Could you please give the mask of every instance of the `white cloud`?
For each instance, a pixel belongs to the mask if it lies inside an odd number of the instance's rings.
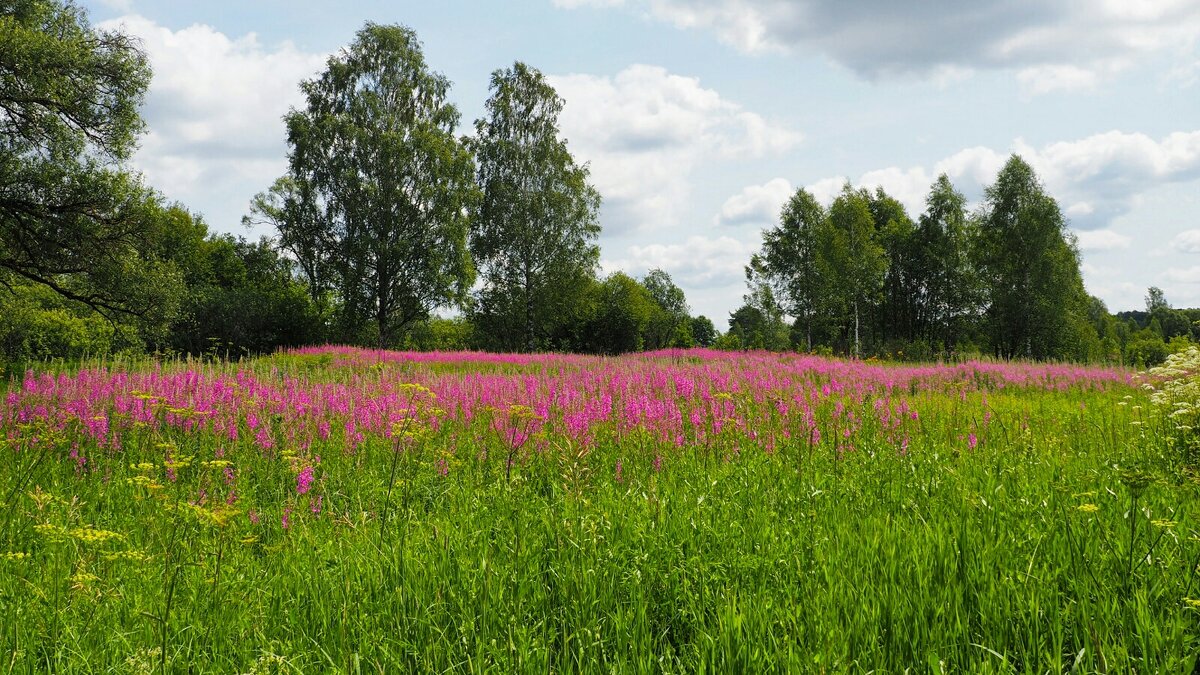
[[[1185,268],[1169,268],[1165,273],[1165,278],[1172,282],[1186,284],[1200,284],[1200,266],[1193,266]]]
[[[1171,243],[1171,247],[1180,252],[1191,254],[1200,253],[1200,229],[1194,229],[1181,232],[1175,236]]]
[[[782,207],[792,195],[793,188],[790,182],[782,178],[776,178],[764,184],[747,186],[741,192],[728,198],[722,206],[720,212],[714,220],[717,225],[769,224],[778,220]]]
[[[842,176],[834,176],[836,177],[824,178],[806,186],[806,190],[820,203],[828,206],[842,190],[849,178]]]
[[[946,72],[961,74],[976,69],[1009,69],[1015,71],[1021,83],[1029,93],[1093,87],[1102,77],[1125,69],[1149,55],[1163,52],[1187,58],[1200,32],[1200,4],[1189,0],[1103,0],[1094,3],[1075,0],[980,0],[966,3],[949,0],[921,3],[899,3],[888,0],[845,2],[838,0],[640,0],[554,0],[560,7],[632,5],[650,16],[681,28],[711,31],[722,42],[745,52],[817,52],[865,77],[875,79],[900,74],[917,74],[941,79]]]
[[[100,28],[118,28],[141,39],[154,72],[143,113],[149,128],[133,161],[146,175],[148,182],[168,196],[204,213],[212,226],[226,231],[236,226],[252,195],[266,188],[286,169],[285,129],[281,118],[289,108],[303,103],[298,87],[299,80],[312,77],[323,68],[326,55],[303,52],[288,41],[270,48],[262,44],[254,33],[232,38],[209,26],[198,24],[174,31],[142,16],[132,15],[101,23]]]
[[[1089,231],[1081,230],[1075,232],[1077,239],[1079,250],[1083,252],[1108,251],[1128,248],[1132,240],[1127,236],[1107,229]]]
[[[660,67],[634,64],[612,77],[578,74],[549,77],[565,104],[559,123],[575,157],[590,162],[593,181],[605,199],[605,229],[616,232],[675,223],[687,204],[690,189],[689,176],[698,165],[715,160],[753,159],[788,150],[800,142],[801,134],[773,123],[702,86],[698,79],[673,74]]]
[[[1031,94],[1042,94],[1054,91],[1086,90],[1095,88],[1100,78],[1096,71],[1069,64],[1055,64],[1034,66],[1022,69],[1017,74],[1017,80],[1025,92]]]
[[[686,288],[699,289],[736,286],[740,288],[744,282],[744,268],[759,244],[756,237],[753,241],[725,236],[713,238],[695,235],[680,243],[639,245],[628,246],[626,257],[613,260],[602,260],[601,269],[606,272],[620,270],[632,275],[640,275],[653,268],[661,268],[670,274],[677,283]]]

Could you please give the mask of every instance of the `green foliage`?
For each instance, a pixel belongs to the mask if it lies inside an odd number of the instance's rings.
[[[691,318],[691,328],[690,332],[696,346],[701,347],[712,347],[718,338],[718,334],[714,325],[710,319],[704,315],[700,315],[695,317]]]
[[[864,191],[855,190],[847,183],[829,209],[829,223],[822,245],[821,265],[826,278],[839,280],[831,291],[830,310],[836,323],[840,325],[843,334],[852,335],[853,354],[861,355],[860,333],[862,314],[880,299],[884,275],[888,262],[883,248],[878,241],[876,225],[871,212],[871,196]]]
[[[248,227],[267,225],[279,233],[278,246],[295,264],[299,277],[304,283],[314,304],[322,304],[333,289],[331,261],[326,254],[325,233],[310,185],[289,175],[277,179],[270,189],[255,196],[251,203],[251,214],[243,217],[243,224]]]
[[[1125,348],[1125,360],[1132,365],[1143,367],[1155,366],[1164,362],[1170,353],[1167,345],[1160,335],[1147,329],[1138,332],[1130,338]]]
[[[588,183],[588,168],[575,163],[557,126],[563,103],[541,72],[517,61],[510,69],[494,71],[491,80],[491,95],[486,104],[487,117],[476,121],[476,137],[469,142],[478,163],[477,177],[481,194],[472,223],[471,250],[483,280],[474,305],[473,318],[485,347],[507,351],[544,349],[549,345],[569,307],[579,303],[588,279],[594,277],[600,251],[595,243],[601,229],[597,221],[601,195]]]
[[[475,274],[467,247],[468,211],[477,200],[472,156],[455,135],[460,113],[447,99],[450,83],[445,77],[429,70],[414,32],[408,28],[367,23],[350,46],[328,60],[326,69],[318,78],[300,83],[306,100],[305,110],[291,110],[285,118],[288,132],[290,175],[295,185],[280,185],[270,217],[280,218],[282,240],[290,244],[304,240],[315,242],[316,269],[327,270],[339,300],[341,331],[354,339],[362,336],[366,320],[380,346],[394,344],[411,324],[426,317],[432,309],[464,300]],[[289,208],[291,197],[303,207]]]
[[[594,288],[596,313],[589,323],[586,340],[587,351],[608,354],[617,354],[642,350],[645,346],[644,337],[657,305],[644,286],[636,280],[621,272],[615,272]]]
[[[313,303],[306,288],[293,277],[291,262],[281,256],[268,239],[254,243],[228,235],[201,238],[189,268],[189,293],[183,304],[180,318],[171,327],[171,347],[192,354],[217,352],[234,356],[269,353],[281,347],[294,347],[323,341],[325,332],[325,318],[319,306]]]
[[[768,286],[787,314],[795,318],[797,325],[802,327],[803,342],[794,341],[809,351],[813,345],[813,327],[818,315],[827,305],[826,298],[832,287],[831,280],[822,275],[821,246],[828,223],[825,211],[812,194],[801,187],[782,209],[779,226],[763,231],[763,249],[753,257],[746,273],[751,284],[763,284]]]
[[[789,343],[789,333],[787,325],[783,321],[782,314],[766,289],[759,289],[757,295],[747,298],[748,302],[733,312],[729,320],[729,331],[723,336],[724,340],[718,339],[722,349],[763,349],[775,351],[787,350]]]
[[[993,347],[999,356],[1043,359],[1071,355],[1078,342],[1077,330],[1086,314],[1088,297],[1083,287],[1077,249],[1056,201],[1045,193],[1032,168],[1019,157],[1013,155],[986,192],[984,212],[980,224],[977,257],[984,278],[987,303],[986,318]]]
[[[69,300],[42,285],[25,283],[14,285],[9,292],[0,294],[0,367],[6,362],[15,366],[23,363],[58,358],[75,360],[90,356],[101,356],[140,349],[140,336],[134,327],[109,321],[83,304]]]
[[[474,325],[464,317],[449,318],[432,317],[415,325],[405,338],[403,348],[421,351],[461,351],[471,349],[474,345]]]
[[[121,167],[134,148],[142,123],[137,111],[149,81],[150,69],[135,39],[121,33],[92,29],[82,8],[50,0],[16,0],[0,9],[0,116],[0,283],[18,279],[44,285],[66,298],[82,303],[110,317],[134,316],[151,326],[169,319],[179,295],[178,280],[171,267],[152,257],[150,244],[162,210],[157,197]]]
[[[973,223],[966,216],[964,196],[954,188],[946,174],[941,174],[933,185],[926,199],[926,209],[920,218],[916,233],[915,268],[911,285],[915,304],[917,330],[926,341],[953,346],[968,335],[981,302],[979,281],[970,256],[975,231]]]
[[[650,350],[672,347],[692,347],[694,341],[689,308],[683,290],[676,285],[668,273],[661,269],[656,268],[649,271],[641,282],[654,304],[644,340],[645,348]]]

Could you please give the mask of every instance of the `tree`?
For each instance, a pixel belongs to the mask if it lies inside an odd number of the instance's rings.
[[[940,174],[926,198],[926,208],[919,220],[916,233],[917,245],[917,278],[915,282],[917,322],[926,338],[952,348],[961,340],[978,304],[978,286],[970,260],[972,227],[966,213],[966,199],[952,184],[946,174]]]
[[[868,198],[868,206],[885,261],[880,309],[876,316],[879,337],[889,340],[910,343],[916,338],[918,289],[921,262],[916,228],[902,204],[879,187]]]
[[[820,273],[820,244],[827,221],[825,210],[811,193],[801,187],[781,210],[779,225],[763,232],[763,249],[753,257],[747,273],[751,283],[762,283],[769,286],[787,314],[803,325],[807,350],[811,352],[813,344],[813,325],[822,306],[824,281]]]
[[[163,210],[158,197],[122,168],[143,126],[138,110],[150,78],[150,67],[135,38],[117,32],[91,29],[84,11],[72,4],[46,0],[13,0],[0,9],[0,159],[0,283],[11,287],[15,279],[38,283],[111,318],[134,316],[150,324],[160,324],[173,311],[179,291],[175,270],[145,253]]]
[[[595,301],[596,314],[589,323],[587,347],[589,351],[611,354],[639,351],[644,348],[644,337],[655,303],[645,288],[634,279],[621,272],[614,272],[594,288],[598,295]]]
[[[718,337],[716,329],[714,325],[710,319],[703,315],[699,315],[691,319],[691,331],[694,341],[697,346],[709,348],[713,346]]]
[[[1158,311],[1170,309],[1170,304],[1166,301],[1164,293],[1160,288],[1152,286],[1148,288],[1147,294],[1145,300],[1147,314],[1153,315]]]
[[[1078,332],[1086,326],[1087,295],[1083,287],[1077,248],[1056,201],[1045,193],[1032,168],[1018,156],[1013,155],[998,175],[995,182],[985,190],[985,205],[980,223],[978,258],[986,292],[988,326],[993,348],[1002,357],[1063,358],[1076,354],[1082,339]]]
[[[578,302],[583,280],[594,277],[600,251],[594,242],[601,231],[598,223],[599,193],[587,182],[588,168],[575,162],[557,128],[563,102],[540,72],[518,61],[510,69],[494,71],[491,80],[491,95],[486,104],[487,117],[476,121],[476,137],[471,143],[478,161],[477,179],[482,193],[474,219],[470,248],[483,275],[476,316],[484,334],[493,335],[499,348],[533,351],[544,346],[569,307]]]
[[[326,254],[336,244],[328,239],[329,234],[316,207],[311,185],[290,174],[279,178],[267,191],[256,194],[251,202],[250,215],[243,216],[242,223],[247,226],[267,225],[279,232],[278,247],[294,260],[314,304],[322,303],[325,293],[331,290],[331,273]]]
[[[834,287],[831,296],[836,299],[836,306],[846,320],[852,318],[854,355],[861,355],[860,333],[861,313],[879,299],[887,263],[883,249],[877,240],[875,226],[870,209],[870,196],[863,190],[854,190],[848,182],[830,207],[828,232],[824,240],[822,262],[825,268],[823,272]]]
[[[775,298],[770,286],[765,284],[751,284],[750,292],[744,298],[744,304],[729,316],[729,334],[736,336],[743,349],[765,349],[775,351],[787,350],[790,343],[789,329],[783,318],[785,313]]]
[[[379,347],[394,344],[402,332],[437,308],[464,300],[475,275],[467,247],[468,213],[477,199],[472,156],[455,135],[460,113],[447,99],[449,80],[429,70],[414,32],[406,27],[367,23],[350,46],[328,60],[323,75],[301,83],[307,107],[286,114],[290,172],[314,210],[321,228],[312,232],[321,266],[330,269],[331,284],[339,298],[343,329],[357,338],[363,323],[371,322]],[[303,209],[283,219],[280,235],[284,242],[303,240],[314,226]]]
[[[686,297],[682,289],[675,284],[669,274],[658,267],[649,271],[641,281],[655,305],[647,330],[646,349],[657,349],[669,347],[689,347],[694,339]]]
[[[761,349],[780,351],[788,348],[788,328],[782,320],[782,313],[773,313],[749,301],[730,314],[728,335],[732,342],[731,347],[736,346],[742,349]]]
[[[293,262],[282,256],[266,237],[254,243],[231,235],[204,235],[203,228],[191,266],[185,270],[188,281],[188,292],[171,332],[171,344],[175,349],[193,354],[212,352],[228,353],[234,356],[269,353],[280,347],[294,347],[318,341],[323,337],[323,318],[311,300],[305,287],[293,276]]]

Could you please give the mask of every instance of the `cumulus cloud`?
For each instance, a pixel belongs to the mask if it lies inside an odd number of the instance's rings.
[[[1200,284],[1200,266],[1192,266],[1184,268],[1171,267],[1165,273],[1165,278],[1172,282],[1184,284]]]
[[[1191,254],[1200,253],[1200,229],[1194,229],[1181,232],[1175,236],[1171,243],[1171,247],[1180,252]]]
[[[297,83],[321,71],[327,55],[304,52],[288,41],[274,46],[264,46],[253,32],[233,38],[211,27],[197,24],[175,31],[136,14],[100,23],[100,28],[119,28],[142,39],[153,70],[153,78],[142,113],[149,128],[133,161],[155,188],[205,214],[211,225],[227,231],[237,224],[252,195],[268,187],[286,168],[285,132],[282,117],[290,107],[303,104]]]
[[[1075,232],[1079,250],[1085,252],[1109,251],[1128,248],[1132,240],[1129,236],[1123,235],[1112,230],[1105,229],[1089,231],[1081,230]]]
[[[726,236],[712,237],[694,235],[679,243],[665,244],[633,245],[628,247],[626,257],[602,260],[601,267],[606,272],[620,270],[632,275],[640,275],[653,268],[660,268],[671,274],[674,280],[687,289],[706,289],[741,285],[744,280],[744,268],[754,251],[758,248],[759,242]]]
[[[1144,134],[1110,131],[1081,139],[1034,147],[1019,139],[1014,143],[1010,151],[1021,155],[1035,170],[1051,195],[1057,199],[1074,227],[1082,232],[1108,227],[1113,219],[1129,211],[1143,192],[1162,184],[1184,182],[1200,178],[1200,131],[1172,133],[1158,140]],[[928,167],[889,167],[864,173],[855,184],[870,188],[881,187],[904,204],[914,218],[923,211],[925,197],[936,176],[945,172],[970,200],[981,199],[984,186],[992,182],[1011,152],[981,147],[972,147],[958,152]],[[826,203],[835,196],[843,181],[841,176],[818,181],[809,188]]]
[[[747,186],[739,193],[728,198],[723,204],[719,213],[715,219],[717,225],[768,224],[778,220],[782,207],[792,195],[793,188],[790,182],[782,178],[776,178],[764,184]]]
[[[749,111],[702,86],[697,78],[681,76],[656,66],[632,65],[613,77],[579,74],[549,77],[565,104],[559,123],[575,157],[590,163],[593,181],[605,199],[604,218],[606,229],[616,232],[674,224],[688,201],[690,173],[702,163],[720,160],[752,159],[789,150],[801,140],[800,134]]]
[[[945,72],[999,68],[1015,70],[1022,84],[1032,93],[1093,86],[1099,78],[1124,69],[1148,55],[1161,52],[1190,53],[1200,32],[1200,4],[1187,0],[1162,0],[1079,2],[1075,0],[982,0],[970,2],[943,0],[921,3],[899,3],[888,0],[843,1],[836,0],[569,0],[555,0],[560,7],[625,5],[680,28],[712,31],[720,41],[746,52],[808,52],[822,54],[869,80],[898,75],[938,76]]]

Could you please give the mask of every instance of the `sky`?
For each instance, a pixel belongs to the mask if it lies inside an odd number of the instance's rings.
[[[576,160],[588,163],[592,184],[601,192],[601,268],[637,276],[661,267],[684,289],[694,313],[708,315],[722,330],[745,294],[744,267],[789,195],[803,186],[827,204],[847,180],[856,186],[881,186],[919,218],[931,183],[944,171],[974,206],[1012,152],[1028,160],[1061,207],[1078,239],[1085,285],[1114,311],[1142,308],[1147,287],[1160,286],[1173,307],[1200,307],[1200,6],[1195,0],[929,0],[918,3],[871,0],[513,0],[501,2],[344,0],[336,4],[298,0],[84,0],[93,24],[139,36],[155,73],[142,111],[148,127],[133,161],[151,186],[203,216],[212,230],[254,237],[272,233],[240,224],[251,198],[287,170],[283,114],[302,103],[297,84],[316,75],[366,22],[403,24],[417,31],[428,64],[452,81],[450,98],[462,114],[462,135],[483,112],[491,72],[520,60],[544,72],[565,102],[559,126]]]

